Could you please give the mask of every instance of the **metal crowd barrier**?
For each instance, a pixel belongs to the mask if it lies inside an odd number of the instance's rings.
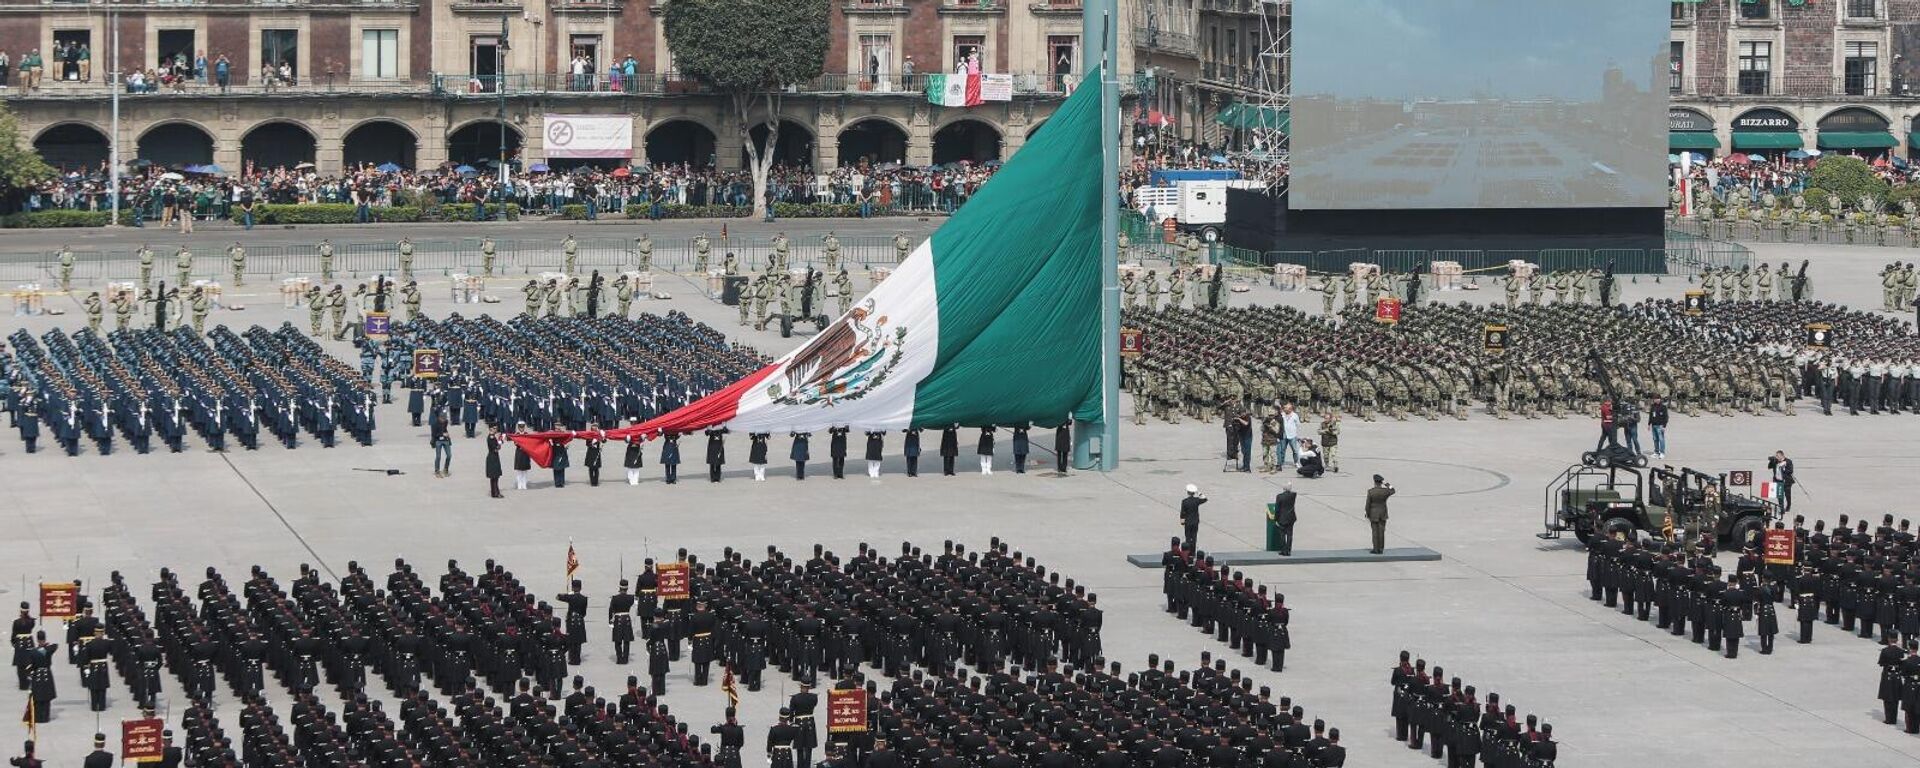
[[[413,272],[417,275],[481,274],[484,260],[481,237],[449,240],[414,240]],[[351,282],[399,273],[398,240],[374,242],[334,242],[333,272],[336,282]],[[246,251],[245,274],[251,279],[321,274],[317,240],[313,244],[252,246],[240,239]],[[529,275],[562,269],[565,257],[559,240],[544,238],[535,240],[495,239],[494,275]],[[74,249],[73,280],[85,283],[137,279],[139,272],[138,245],[118,250]],[[576,265],[583,273],[596,269],[608,272],[638,268],[638,244],[634,238],[577,238]],[[0,284],[59,279],[59,250],[0,254]],[[876,266],[894,266],[900,261],[891,236],[850,236],[839,238],[841,264],[856,271]],[[763,270],[774,249],[770,238],[710,236],[710,267],[720,267],[727,252],[735,253],[742,271]],[[651,268],[658,271],[689,272],[696,267],[697,255],[694,238],[654,239]],[[229,241],[192,247],[192,278],[230,279]],[[810,234],[789,240],[789,265],[824,267],[825,249],[818,236]],[[151,279],[173,281],[177,273],[177,250],[155,246]]]

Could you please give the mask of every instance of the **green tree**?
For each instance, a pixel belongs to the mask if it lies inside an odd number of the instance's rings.
[[[1820,158],[1809,178],[1808,187],[1816,187],[1838,196],[1844,206],[1851,208],[1858,205],[1862,195],[1869,195],[1878,201],[1888,200],[1890,185],[1876,175],[1866,161],[1853,156],[1833,155]]]
[[[54,172],[22,136],[17,118],[4,104],[0,104],[0,191],[29,187],[52,176]]]
[[[763,216],[766,209],[765,191],[773,153],[779,138],[779,108],[783,86],[810,80],[822,73],[829,44],[829,0],[668,0],[665,15],[665,33],[677,69],[730,98],[737,118],[738,135],[747,153],[754,186],[754,216]],[[754,142],[751,130],[757,125],[766,128],[762,142]]]

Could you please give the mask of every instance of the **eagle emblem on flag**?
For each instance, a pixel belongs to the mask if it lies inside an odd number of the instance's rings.
[[[785,405],[823,405],[829,408],[838,402],[856,400],[881,383],[899,362],[909,329],[904,326],[887,329],[888,317],[877,313],[874,301],[869,298],[862,306],[854,308],[817,336],[790,359],[781,379],[770,386],[768,392],[774,402]]]

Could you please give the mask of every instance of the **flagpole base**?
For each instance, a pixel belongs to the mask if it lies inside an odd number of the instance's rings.
[[[1105,424],[1086,422],[1075,422],[1074,427],[1071,466],[1077,470],[1085,471],[1102,469],[1099,455],[1094,448],[1103,442]]]

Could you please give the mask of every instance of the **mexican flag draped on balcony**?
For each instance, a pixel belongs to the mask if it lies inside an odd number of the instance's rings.
[[[1010,101],[1013,88],[1013,76],[1009,74],[954,73],[950,74],[935,74],[928,76],[926,93],[930,104],[949,107],[969,107],[988,102]]]
[[[817,432],[841,425],[859,431],[1021,424],[1051,427],[1067,421],[1101,422],[1100,220],[1102,195],[1098,88],[1079,88],[1013,158],[884,281],[811,340],[741,380],[673,412],[633,426],[603,431],[610,440],[690,433],[718,426],[739,433]],[[550,440],[570,440],[588,433],[559,431],[511,436],[540,465],[547,466]]]

